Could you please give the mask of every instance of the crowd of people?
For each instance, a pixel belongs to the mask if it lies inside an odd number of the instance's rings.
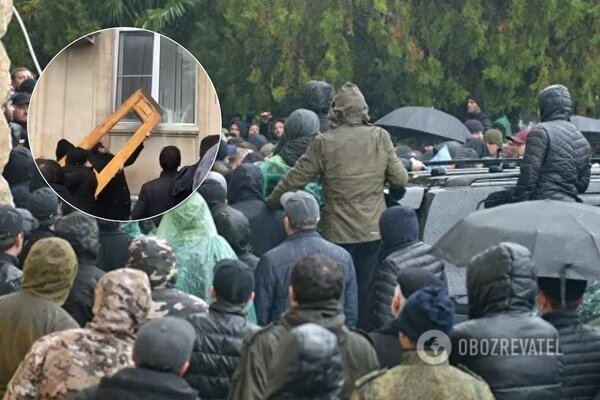
[[[223,135],[209,136],[202,141],[199,163],[179,169],[180,153],[170,145],[160,153],[161,177],[145,185],[130,217],[141,218],[158,212],[155,207],[179,196],[184,201],[158,218],[141,223],[98,220],[70,207],[54,193],[72,193],[55,176],[89,175],[90,154],[69,146],[65,170],[53,159],[37,163],[46,181],[28,189],[27,201],[15,201],[16,207],[0,204],[0,395],[7,399],[307,399],[447,399],[596,398],[600,391],[600,332],[582,322],[578,314],[588,282],[580,280],[539,277],[529,249],[509,242],[500,242],[471,258],[462,283],[468,296],[467,306],[448,293],[447,261],[433,254],[429,245],[419,240],[419,219],[414,209],[385,201],[384,186],[400,196],[409,179],[408,171],[425,168],[426,158],[448,151],[457,158],[523,156],[517,187],[503,196],[505,202],[549,199],[574,202],[590,183],[591,147],[569,120],[572,105],[568,89],[556,84],[539,93],[541,123],[507,138],[509,146],[472,97],[467,105],[471,118],[465,122],[473,137],[465,145],[447,142],[416,148],[394,145],[388,131],[370,124],[367,104],[357,85],[345,84],[337,91],[324,81],[307,83],[305,107],[292,111],[284,121],[263,113],[258,124],[234,118]],[[442,362],[428,363],[427,358],[446,354],[437,341],[420,342],[432,330],[448,337],[455,351],[461,344],[498,339],[530,341],[533,352],[502,355],[450,351]],[[216,160],[208,172],[203,161],[214,155]],[[547,348],[558,341],[560,352]]]

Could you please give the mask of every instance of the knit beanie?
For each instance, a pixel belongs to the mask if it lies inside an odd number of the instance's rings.
[[[379,227],[382,240],[387,247],[391,247],[415,241],[418,239],[418,221],[416,213],[412,208],[399,205],[388,208],[382,214],[379,221]]]
[[[438,330],[450,336],[454,320],[454,305],[448,296],[446,289],[433,286],[427,286],[410,295],[403,307],[400,315],[395,325],[398,331],[403,333],[412,340],[417,341],[422,334],[431,330]]]

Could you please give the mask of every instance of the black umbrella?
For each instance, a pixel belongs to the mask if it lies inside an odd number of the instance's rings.
[[[576,116],[571,116],[571,122],[583,133],[600,133],[600,120],[582,116]]]
[[[472,213],[459,222],[434,245],[434,253],[459,266],[467,265],[471,257],[491,246],[504,242],[513,242],[523,245],[531,251],[539,276],[573,279],[592,280],[600,280],[600,208],[577,203],[543,200],[516,203]]]
[[[376,121],[375,125],[393,129],[398,133],[405,136],[416,136],[431,135],[442,138],[454,140],[463,143],[470,137],[470,133],[466,126],[458,119],[451,115],[433,108],[412,107],[403,107],[395,110]]]

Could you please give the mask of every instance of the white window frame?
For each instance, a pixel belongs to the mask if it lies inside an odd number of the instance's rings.
[[[196,89],[194,95],[194,123],[169,123],[159,122],[152,132],[170,134],[176,133],[176,136],[196,135],[200,132],[197,125],[198,121],[198,101],[199,95],[197,85],[198,74],[197,73],[199,67],[196,64]],[[153,56],[152,62],[151,97],[158,103],[160,83],[160,57],[161,35],[152,31],[153,37],[153,54],[159,54],[158,58]],[[148,31],[136,28],[117,28],[113,47],[114,51],[113,70],[112,109],[114,112],[117,108],[118,69],[119,65],[119,48],[120,34],[123,32]],[[135,121],[120,121],[113,127],[112,132],[119,133],[127,133],[134,132],[139,126],[141,122]]]

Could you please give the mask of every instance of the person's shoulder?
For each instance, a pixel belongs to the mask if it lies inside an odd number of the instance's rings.
[[[482,384],[487,385],[484,379],[466,366],[462,364],[455,366],[450,365],[448,368],[449,373],[452,375],[452,379],[456,379],[457,381],[461,381],[474,383],[478,383]]]
[[[260,347],[266,345],[271,345],[274,339],[278,338],[280,336],[286,331],[285,327],[278,323],[271,323],[249,334],[244,338],[243,343],[243,347]]]
[[[380,370],[376,370],[369,373],[356,380],[354,384],[355,388],[358,392],[362,392],[367,390],[372,389],[377,385],[379,380],[388,376],[390,372],[388,369],[382,369]]]

